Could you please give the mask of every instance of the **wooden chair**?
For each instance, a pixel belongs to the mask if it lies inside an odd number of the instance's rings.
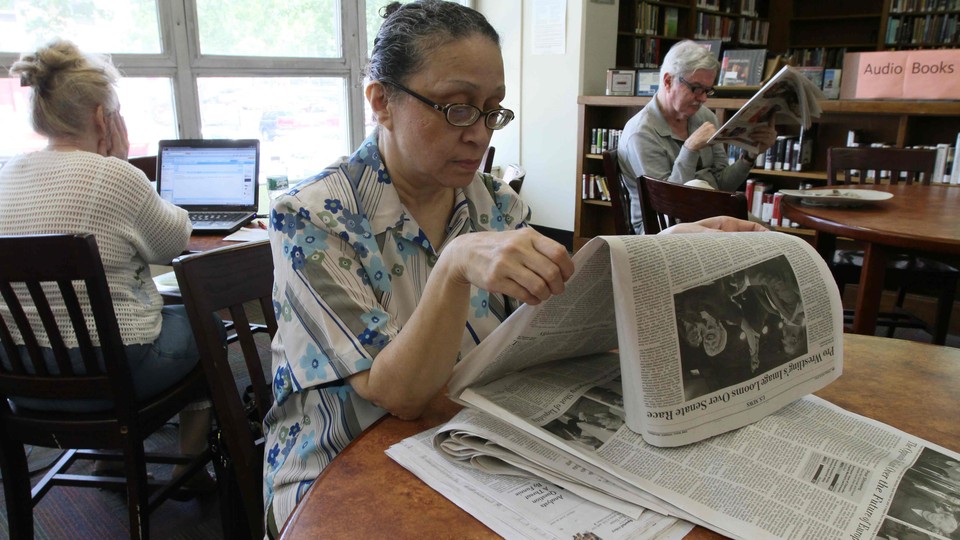
[[[631,201],[629,192],[624,184],[624,179],[618,161],[618,154],[616,148],[602,152],[604,172],[611,200],[615,233],[619,235],[631,235],[636,233],[632,223],[631,214]]]
[[[226,538],[263,538],[262,470],[264,445],[262,421],[272,402],[272,392],[264,373],[264,365],[269,366],[269,359],[261,359],[254,337],[254,333],[267,332],[271,338],[277,333],[277,324],[272,303],[273,265],[269,242],[261,241],[236,245],[178,258],[173,263],[183,299],[201,355],[201,362],[208,378],[219,429],[215,447],[225,458],[216,465],[218,481],[234,494],[221,490],[221,495],[228,499],[226,508],[222,505]],[[220,338],[219,322],[213,315],[225,309],[234,323],[226,348]],[[236,375],[231,368],[227,348],[238,343],[245,363],[245,371]],[[247,393],[237,387],[237,379],[250,382]],[[228,502],[234,497],[233,508]]]
[[[96,240],[92,235],[46,235],[38,236],[0,237],[0,253],[17,255],[0,257],[0,291],[5,309],[0,310],[0,344],[7,360],[0,365],[0,460],[11,538],[33,538],[33,508],[53,486],[109,487],[126,491],[131,539],[149,538],[149,515],[210,460],[210,451],[192,457],[173,454],[145,454],[143,441],[188,404],[205,395],[206,383],[200,366],[168,390],[155,397],[138,402],[133,394],[133,384]],[[68,399],[111,400],[114,406],[98,412],[39,411],[16,405],[9,398],[19,403],[29,399]],[[32,489],[24,445],[69,449]],[[125,477],[66,474],[76,460],[122,461]],[[167,483],[148,481],[146,463],[187,464],[184,471]],[[63,336],[69,332],[77,336],[84,370],[77,369],[71,364]],[[72,326],[60,327],[50,305],[62,298]],[[57,366],[48,365],[41,354],[40,333],[47,335]],[[19,334],[27,354],[22,357],[12,335]],[[31,323],[29,313],[34,313],[42,322],[42,328]],[[94,343],[99,343],[103,368],[98,360]],[[92,314],[93,324],[89,324],[83,312]]]
[[[139,157],[132,157],[128,159],[129,163],[144,172],[149,181],[156,181],[156,177],[157,173],[156,169],[157,165],[157,156],[141,156]]]
[[[877,325],[887,326],[887,334],[890,338],[898,327],[921,328],[933,335],[933,343],[945,344],[960,271],[955,267],[932,259],[905,254],[891,254],[885,272],[885,288],[898,290],[894,312],[881,312]],[[880,183],[930,184],[937,152],[931,150],[885,148],[834,147],[828,150],[828,185]],[[829,263],[842,294],[846,284],[859,283],[863,259],[863,250],[837,249]],[[937,297],[936,315],[933,327],[902,309],[908,292]],[[852,320],[853,314],[849,309],[845,314],[845,319]]]
[[[645,234],[655,234],[671,226],[681,222],[692,222],[709,217],[722,216],[729,216],[741,219],[747,219],[748,213],[746,198],[743,193],[734,193],[700,188],[667,182],[641,175],[638,179],[641,197]]]
[[[827,161],[828,185],[851,184],[893,184],[904,183],[909,185],[914,183],[929,184],[935,164],[936,154],[934,150],[862,147],[833,147],[828,150]]]

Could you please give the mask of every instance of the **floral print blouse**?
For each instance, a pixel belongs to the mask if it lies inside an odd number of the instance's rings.
[[[319,473],[348,443],[386,411],[359,397],[345,379],[370,368],[379,352],[396,336],[419,302],[430,273],[445,245],[456,237],[476,231],[500,231],[525,227],[531,211],[507,185],[479,172],[471,184],[458,190],[444,245],[434,247],[402,205],[380,155],[375,133],[353,154],[305,180],[274,201],[269,231],[275,269],[273,302],[280,328],[272,344],[274,403],[264,421],[266,440],[264,475],[264,508],[271,509],[273,522],[281,526]],[[459,354],[467,354],[506,317],[504,298],[473,287],[470,308]]]

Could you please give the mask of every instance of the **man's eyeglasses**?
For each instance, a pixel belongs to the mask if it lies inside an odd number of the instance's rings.
[[[684,79],[683,77],[678,77],[679,81],[687,87],[694,95],[698,97],[706,95],[708,97],[714,96],[717,90],[713,87],[706,87],[699,84],[692,84]]]
[[[473,125],[483,116],[486,128],[493,130],[501,129],[511,122],[515,116],[513,111],[503,108],[498,108],[484,111],[472,105],[460,103],[441,105],[399,84],[389,80],[381,80],[381,82],[391,85],[415,98],[439,112],[443,113],[447,122],[455,127],[468,127]]]

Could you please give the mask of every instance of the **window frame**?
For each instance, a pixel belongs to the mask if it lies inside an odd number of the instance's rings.
[[[201,124],[198,79],[205,77],[304,77],[337,78],[345,80],[349,148],[357,148],[364,138],[364,112],[363,69],[367,62],[365,14],[358,1],[339,0],[340,21],[339,26],[342,51],[340,58],[308,58],[210,55],[201,54],[196,0],[156,0],[161,48],[160,54],[111,54],[113,61],[125,77],[162,77],[171,79],[177,133],[180,138],[201,138]],[[0,65],[9,66],[18,59],[22,51],[14,52],[0,52]]]

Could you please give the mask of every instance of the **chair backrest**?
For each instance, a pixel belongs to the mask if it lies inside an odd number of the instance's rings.
[[[271,339],[278,331],[272,303],[273,265],[269,241],[260,241],[235,245],[177,258],[173,263],[183,299],[199,349],[202,364],[208,380],[222,438],[234,470],[252,537],[263,537],[262,465],[263,455],[262,421],[272,402],[272,393],[263,369],[269,369],[269,358],[261,358],[254,334],[266,331]],[[235,343],[239,344],[244,362],[240,373],[234,373],[230,363],[228,348]],[[222,344],[219,322],[213,315],[224,311],[223,317],[232,321],[227,347]],[[245,402],[242,381],[238,389],[237,379],[244,381],[249,378],[253,393],[253,403]]]
[[[624,181],[619,164],[617,150],[611,149],[602,152],[604,171],[611,200],[615,233],[619,235],[628,235],[635,234],[631,218],[631,203],[629,191],[623,183]]]
[[[157,156],[141,156],[139,157],[132,157],[128,159],[129,163],[144,172],[149,181],[156,181],[156,176]]]
[[[485,152],[482,159],[481,164],[481,172],[486,173],[491,173],[495,154],[495,147],[489,146]]]
[[[900,183],[911,184],[916,183],[929,184],[935,167],[936,155],[935,150],[890,148],[858,147],[831,147],[828,152],[827,172],[828,176],[828,185],[849,184],[896,184]]]
[[[645,234],[655,234],[671,226],[681,222],[693,222],[701,219],[718,216],[729,216],[747,220],[748,214],[746,199],[744,193],[734,193],[694,187],[671,183],[642,175],[638,180],[640,190]]]
[[[119,417],[136,414],[130,373],[105,274],[95,237],[89,234],[72,235],[0,236],[0,294],[5,309],[0,309],[0,344],[8,360],[7,365],[0,365],[0,410],[10,413],[6,398],[12,396],[43,399],[112,399]],[[64,337],[75,335],[82,360],[82,370],[71,363]],[[55,368],[44,359],[41,349],[44,334],[54,355]],[[22,358],[14,338],[18,333],[26,352],[26,358]],[[99,345],[104,362],[102,368],[95,350]],[[84,313],[88,308],[94,324],[89,325]],[[63,306],[69,321],[67,325],[58,306]],[[55,315],[55,310],[61,313],[60,320]]]

